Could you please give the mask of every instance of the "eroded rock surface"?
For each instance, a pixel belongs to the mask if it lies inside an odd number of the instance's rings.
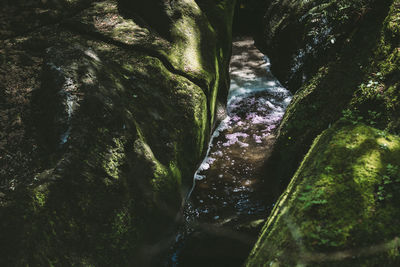
[[[168,229],[181,206],[181,190],[190,185],[192,175],[207,145],[211,130],[216,120],[215,110],[217,105],[225,102],[229,83],[227,66],[230,54],[231,23],[235,1],[218,1],[214,2],[172,1],[166,14],[171,23],[162,29],[133,7],[117,1],[29,1],[37,12],[27,11],[36,19],[28,18],[27,22],[38,21],[35,25],[8,23],[9,11],[27,7],[22,3],[8,1],[2,11],[2,29],[0,79],[0,122],[1,126],[0,145],[1,186],[0,204],[1,224],[1,266],[39,265],[95,265],[106,266],[151,265],[156,255],[168,246]],[[40,13],[45,9],[60,15],[54,19],[43,21]],[[165,13],[156,4],[153,8],[155,13]]]

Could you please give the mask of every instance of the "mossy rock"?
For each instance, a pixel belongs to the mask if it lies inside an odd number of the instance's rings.
[[[171,39],[166,39],[155,26],[134,16],[122,14],[116,1],[95,1],[78,12],[57,18],[56,25],[51,21],[17,37],[0,41],[5,53],[1,55],[0,78],[0,126],[6,130],[0,133],[0,149],[7,151],[7,157],[0,157],[0,217],[6,219],[1,221],[1,248],[0,265],[5,266],[150,266],[158,262],[160,254],[168,248],[177,214],[181,208],[182,196],[191,185],[194,171],[206,150],[212,128],[217,118],[215,113],[217,102],[223,102],[228,90],[229,78],[226,71],[230,55],[231,24],[234,1],[207,2],[202,8],[194,1],[176,1],[175,7],[183,16],[175,16],[170,28]],[[59,1],[63,3],[86,3],[86,1]],[[15,36],[22,32],[10,29]]]
[[[398,198],[393,190],[387,188],[386,173],[397,169],[398,153],[394,150],[387,150],[379,136],[386,136],[390,139],[397,140],[396,136],[390,134],[399,134],[399,114],[397,105],[399,76],[398,51],[398,28],[399,0],[382,2],[370,1],[371,6],[361,18],[343,28],[346,38],[336,38],[334,46],[328,48],[327,53],[316,61],[304,61],[303,70],[307,71],[307,78],[296,93],[278,130],[277,142],[266,169],[267,178],[280,180],[283,194],[264,229],[262,236],[248,261],[249,266],[292,266],[304,264],[312,266],[373,266],[387,263],[392,266],[399,265],[397,231],[390,220],[400,217],[396,209]],[[280,20],[269,20],[270,34],[270,51],[275,51],[275,45],[290,37],[291,25],[297,25],[307,32],[307,25],[302,25],[295,17],[315,6],[324,9],[320,1],[303,6],[307,9],[295,8]],[[350,137],[358,134],[367,136],[365,145],[358,149],[360,156],[352,152],[348,154],[333,149],[338,144],[352,144],[358,140]],[[382,158],[378,164],[361,157],[364,146]],[[299,7],[300,2],[272,2],[269,10],[284,10],[284,6]],[[307,38],[298,43],[289,43],[295,54],[307,43]],[[362,219],[355,217],[360,212],[354,209],[354,202],[358,203],[360,210],[377,209],[375,214],[361,212]],[[324,179],[332,172],[341,184]],[[283,71],[290,69],[289,61],[280,61]],[[287,79],[286,74],[275,73],[282,79]],[[360,173],[375,182],[363,180]],[[366,198],[366,194],[375,197],[372,202]],[[361,179],[360,186],[350,181]],[[322,133],[309,150],[313,140]],[[295,198],[299,203],[290,202]]]
[[[35,161],[43,170],[24,181],[20,181],[14,192],[8,191],[0,210],[1,216],[8,219],[2,222],[2,244],[11,244],[2,251],[1,264],[10,266],[58,264],[67,265],[110,265],[123,266],[130,262],[141,262],[138,257],[144,244],[156,242],[163,235],[163,231],[172,223],[181,205],[181,191],[182,175],[189,177],[202,153],[207,119],[206,97],[201,89],[184,78],[169,72],[159,60],[137,52],[125,51],[118,47],[64,32],[57,36],[57,46],[52,46],[43,57],[43,78],[33,95],[31,103],[35,111],[32,115],[34,141],[38,143],[39,152]],[[73,42],[74,46],[67,46],[63,40]],[[181,130],[187,134],[182,138]]]
[[[309,1],[269,1],[264,17],[262,35],[257,37],[257,42],[270,57],[272,64],[272,70],[281,82],[293,92],[297,91],[305,81],[311,79],[315,72],[328,61],[336,57],[336,53],[340,50],[348,38],[352,38],[354,31],[364,23],[365,18],[377,16],[375,10],[390,4],[390,1],[360,0],[355,1],[347,0],[323,1],[313,0]]]
[[[400,242],[398,237],[400,221],[400,165],[400,136],[395,136],[362,124],[355,125],[339,122],[317,137],[286,190],[280,198],[265,225],[258,241],[250,255],[245,266],[398,266],[400,262]]]
[[[276,146],[266,168],[269,176],[281,181],[283,191],[289,182],[315,137],[328,127],[344,116],[356,123],[362,122],[381,129],[385,129],[398,134],[398,110],[396,102],[398,92],[398,78],[399,70],[397,62],[397,50],[396,35],[392,21],[396,19],[399,7],[397,2],[384,1],[370,3],[374,8],[368,11],[362,19],[352,26],[351,34],[345,40],[339,39],[335,42],[338,49],[331,51],[336,56],[322,58],[314,64],[312,61],[304,64],[320,67],[309,72],[309,79],[303,83],[294,96],[278,130]],[[293,19],[297,16],[293,15]]]
[[[117,1],[107,0],[94,3],[91,8],[63,22],[63,26],[69,29],[93,36],[127,48],[137,50],[158,58],[170,71],[185,77],[203,89],[208,101],[210,129],[214,126],[215,111],[218,104],[225,105],[229,87],[228,60],[231,53],[231,46],[232,24],[235,1],[220,0],[216,1],[175,1],[167,5],[162,1],[157,0],[144,4],[140,1]],[[154,19],[157,13],[159,20]]]
[[[400,1],[395,0],[391,6],[387,16],[382,25],[378,42],[374,51],[369,60],[370,65],[367,69],[367,74],[363,81],[359,86],[351,101],[350,109],[354,113],[358,113],[358,116],[364,117],[366,122],[374,125],[377,127],[399,134],[400,132],[400,115],[399,98],[400,78],[400,52],[399,48],[400,32],[400,27],[398,22],[400,18]]]

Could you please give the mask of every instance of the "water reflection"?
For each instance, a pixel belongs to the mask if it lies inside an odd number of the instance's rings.
[[[233,41],[233,52],[230,66],[231,86],[228,98],[227,116],[216,129],[212,137],[207,155],[194,176],[194,186],[192,190],[185,210],[186,226],[185,233],[179,237],[179,241],[169,266],[222,266],[240,266],[248,253],[256,237],[255,233],[251,236],[246,235],[245,224],[261,218],[265,218],[268,208],[268,189],[262,185],[264,174],[262,168],[264,161],[268,158],[274,139],[273,132],[284,115],[285,110],[291,99],[290,93],[273,77],[269,70],[270,66],[269,60],[254,46],[252,38],[241,38]],[[227,250],[230,256],[225,258]]]
[[[190,197],[193,207],[198,210],[196,214],[200,222],[222,221],[229,217],[239,220],[242,214],[248,215],[263,212],[265,209],[263,193],[258,186],[263,175],[261,167],[268,155],[273,138],[271,134],[281,120],[285,110],[291,99],[290,93],[273,77],[269,70],[270,64],[268,59],[253,45],[253,41],[249,38],[243,38],[233,42],[233,53],[230,66],[231,80],[231,87],[228,99],[227,116],[215,131],[208,154],[195,175],[195,185]]]

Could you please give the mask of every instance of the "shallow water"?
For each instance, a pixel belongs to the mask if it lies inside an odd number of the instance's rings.
[[[272,207],[275,188],[271,185],[266,184],[266,175],[263,171],[263,166],[269,155],[274,141],[273,131],[278,126],[291,99],[289,91],[282,87],[269,71],[270,65],[269,60],[255,47],[251,38],[243,37],[233,42],[233,51],[230,66],[231,86],[228,98],[227,116],[214,131],[207,155],[194,176],[194,185],[188,198],[184,213],[185,219],[185,225],[177,237],[177,241],[166,266],[241,266],[255,241],[259,228],[253,226],[260,225]]]

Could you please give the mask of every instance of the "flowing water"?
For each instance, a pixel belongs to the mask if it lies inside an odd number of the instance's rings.
[[[289,91],[284,88],[269,71],[270,67],[269,60],[255,47],[251,38],[243,37],[234,40],[230,66],[231,84],[227,106],[227,115],[214,132],[210,144],[207,155],[194,176],[194,184],[187,201],[184,213],[185,223],[177,237],[175,246],[166,266],[241,266],[254,243],[261,225],[272,207],[276,192],[273,182],[267,180],[267,174],[263,172],[263,166],[269,155],[274,141],[274,130],[282,119],[285,110],[291,99]]]

